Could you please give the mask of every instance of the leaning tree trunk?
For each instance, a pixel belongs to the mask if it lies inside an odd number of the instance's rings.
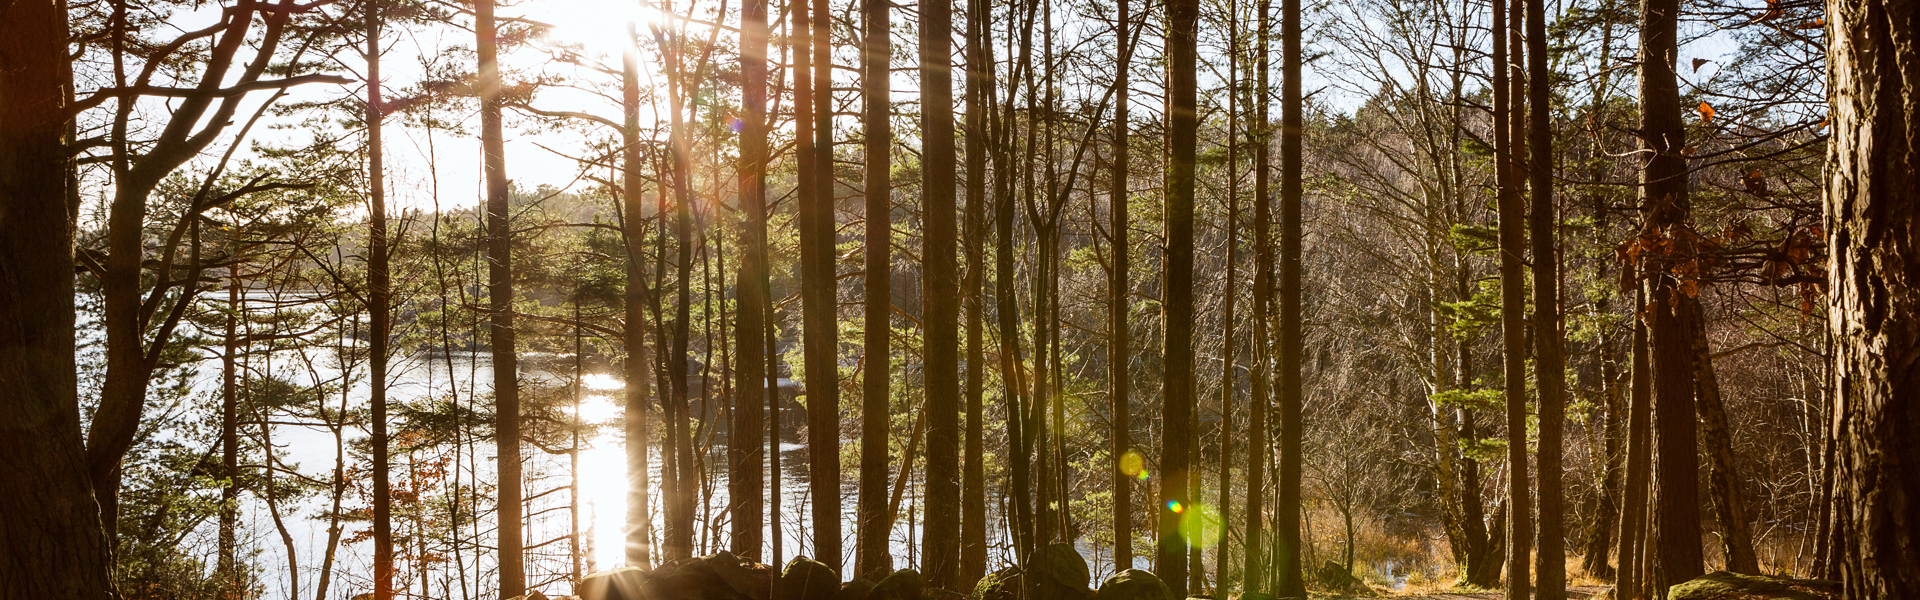
[[[1838,0],[1828,3],[1826,17],[1832,39],[1828,53],[1833,127],[1826,205],[1829,238],[1830,326],[1834,338],[1836,473],[1845,543],[1833,551],[1841,571],[1844,599],[1920,597],[1920,520],[1920,281],[1920,173],[1919,124],[1913,116],[1920,111],[1920,51],[1913,45],[1920,30],[1920,14],[1911,3],[1895,0]]]
[[[0,7],[0,100],[0,382],[0,461],[0,489],[15,491],[0,495],[0,548],[7,548],[0,563],[0,598],[111,598],[108,547],[87,470],[81,434],[76,373],[74,235],[77,191],[69,151],[67,23],[63,2],[55,0],[15,0]]]
[[[1720,539],[1726,570],[1738,573],[1761,574],[1753,547],[1752,536],[1743,504],[1745,497],[1739,493],[1739,477],[1735,464],[1733,443],[1705,330],[1704,314],[1698,302],[1687,303],[1691,350],[1694,360],[1695,407],[1699,421],[1702,445],[1708,457],[1707,481],[1710,504],[1720,528]]]

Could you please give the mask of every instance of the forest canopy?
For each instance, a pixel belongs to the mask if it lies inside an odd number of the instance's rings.
[[[745,598],[1286,598],[1445,594],[1523,599],[1749,597],[1920,598],[1920,173],[1918,13],[1903,0],[676,0],[0,0],[0,515],[0,598]]]

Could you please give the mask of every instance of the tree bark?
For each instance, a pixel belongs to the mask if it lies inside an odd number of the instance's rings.
[[[382,143],[385,109],[382,98],[380,43],[382,17],[379,2],[368,2],[365,9],[366,45],[368,175],[370,212],[368,246],[369,377],[370,435],[373,486],[374,600],[391,600],[394,592],[393,536],[387,389],[390,343],[392,333],[390,259],[384,180],[384,155]]]
[[[921,77],[923,238],[924,283],[922,316],[925,323],[925,383],[928,430],[922,566],[929,587],[958,591],[968,590],[959,585],[961,504],[959,464],[960,438],[960,397],[958,319],[961,293],[957,261],[956,175],[951,56],[952,0],[921,0],[919,8]]]
[[[1560,325],[1559,278],[1553,172],[1554,166],[1551,107],[1551,85],[1544,0],[1526,0],[1527,56],[1530,160],[1528,165],[1531,199],[1530,219],[1532,259],[1536,385],[1539,394],[1538,503],[1538,529],[1536,559],[1537,596],[1542,600],[1564,600],[1566,595],[1564,512],[1562,501],[1563,430],[1565,421],[1565,362],[1562,348],[1564,337]]]
[[[1648,522],[1650,472],[1651,468],[1652,401],[1651,360],[1648,344],[1648,333],[1644,323],[1636,319],[1632,339],[1630,385],[1630,403],[1627,419],[1627,446],[1620,526],[1619,559],[1616,580],[1617,597],[1623,600],[1639,600],[1646,589],[1644,558],[1648,541],[1644,535]],[[1644,305],[1644,295],[1636,291],[1634,307],[1638,312]]]
[[[1699,420],[1702,446],[1708,457],[1707,481],[1710,505],[1721,531],[1720,540],[1726,570],[1746,574],[1761,574],[1741,493],[1738,473],[1734,463],[1733,441],[1712,360],[1712,355],[1707,336],[1704,311],[1698,302],[1689,302],[1687,306],[1695,380],[1695,409]]]
[[[1303,217],[1302,156],[1304,99],[1302,95],[1302,10],[1300,0],[1281,0],[1283,71],[1281,134],[1281,211],[1279,303],[1279,400],[1280,438],[1275,531],[1277,551],[1274,590],[1278,597],[1306,597],[1302,555],[1302,450],[1303,364],[1302,258]]]
[[[509,187],[505,166],[502,120],[502,80],[499,73],[494,0],[481,0],[475,4],[481,105],[483,168],[486,189],[488,286],[493,381],[496,407],[495,433],[498,486],[497,509],[497,547],[499,551],[499,592],[502,599],[521,595],[526,589],[523,555],[519,401],[513,305]]]
[[[795,58],[796,151],[800,186],[798,211],[805,387],[807,402],[810,495],[815,559],[841,573],[843,560],[840,497],[838,347],[833,185],[830,10],[827,0],[794,0]]]
[[[965,235],[967,268],[962,296],[966,299],[966,380],[965,455],[961,486],[960,551],[957,587],[969,591],[986,574],[987,538],[984,421],[984,390],[985,362],[983,332],[984,322],[984,237],[987,233],[986,206],[988,179],[986,174],[988,105],[992,73],[990,12],[988,0],[968,0],[967,12],[965,148],[967,174]]]
[[[1511,106],[1523,96],[1517,67],[1521,53],[1517,43],[1517,22],[1510,25],[1505,1],[1493,1],[1494,112],[1498,205],[1503,373],[1507,439],[1509,515],[1507,535],[1507,600],[1526,600],[1530,595],[1531,520],[1532,516],[1527,456],[1526,361],[1524,310],[1526,300],[1524,278],[1525,212],[1519,149],[1524,121],[1518,108]]]
[[[0,81],[0,180],[0,382],[0,455],[0,489],[32,491],[0,495],[0,574],[0,598],[112,598],[109,550],[82,443],[76,373],[74,236],[76,229],[76,184],[68,146],[72,124],[69,113],[68,26],[65,3],[55,0],[19,0],[0,7]]]
[[[865,260],[865,285],[860,480],[858,504],[856,574],[877,581],[892,570],[888,544],[890,521],[887,508],[891,406],[891,188],[890,65],[891,49],[889,0],[860,0],[864,27],[861,60],[862,127],[864,136]]]
[[[1911,4],[1884,0],[1844,0],[1827,3],[1832,129],[1825,213],[1829,224],[1830,327],[1834,340],[1835,437],[1838,445],[1837,486],[1845,543],[1836,549],[1845,599],[1920,597],[1920,527],[1920,380],[1920,260],[1914,240],[1920,239],[1920,202],[1916,202],[1916,164],[1920,164],[1913,141],[1920,138],[1920,125],[1914,119],[1920,98],[1913,85],[1920,66],[1913,39],[1920,30],[1920,15]]]
[[[1249,592],[1269,590],[1268,570],[1264,553],[1263,522],[1266,516],[1266,463],[1271,453],[1267,419],[1271,401],[1269,330],[1273,298],[1273,252],[1271,236],[1270,144],[1269,107],[1271,103],[1269,35],[1272,0],[1260,0],[1255,50],[1254,112],[1256,124],[1249,132],[1254,150],[1254,224],[1255,271],[1252,294],[1252,357],[1254,366],[1250,382],[1248,448],[1246,460],[1247,485],[1244,547],[1243,590]]]
[[[770,555],[764,553],[766,440],[763,434],[769,404],[766,380],[766,323],[770,308],[770,286],[768,278],[766,184],[768,135],[767,130],[767,69],[768,0],[748,0],[742,5],[740,66],[742,75],[743,127],[741,137],[739,202],[743,213],[742,257],[736,283],[738,302],[735,328],[737,367],[733,372],[735,399],[728,437],[729,471],[729,502],[732,508],[731,547],[735,555],[758,560]]]
[[[1673,269],[1688,258],[1682,250],[1670,255],[1654,257],[1646,283],[1654,408],[1659,448],[1658,564],[1653,581],[1657,590],[1692,579],[1702,573],[1697,488],[1697,451],[1693,398],[1691,332],[1687,329],[1681,304],[1692,301]],[[1640,68],[1641,143],[1649,158],[1641,174],[1641,201],[1647,215],[1644,226],[1648,233],[1682,242],[1690,237],[1686,224],[1690,210],[1684,133],[1676,74],[1678,0],[1642,0]]]
[[[1193,231],[1197,134],[1197,25],[1199,9],[1197,0],[1167,0],[1168,149],[1169,166],[1166,184],[1163,314],[1164,336],[1162,354],[1164,361],[1162,423],[1164,429],[1160,463],[1161,479],[1157,573],[1176,599],[1188,596],[1187,540],[1180,529],[1184,510],[1192,508],[1188,479],[1192,477],[1190,449],[1193,442],[1191,422],[1194,409],[1193,286]]]
[[[622,56],[622,107],[623,235],[626,248],[623,340],[625,350],[623,420],[628,477],[627,508],[624,531],[626,565],[651,569],[650,469],[647,416],[647,378],[655,374],[647,354],[645,320],[649,293],[645,279],[643,181],[639,134],[639,84],[636,52],[628,49]]]

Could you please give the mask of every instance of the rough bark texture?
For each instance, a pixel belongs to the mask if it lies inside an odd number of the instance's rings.
[[[502,85],[498,67],[497,33],[493,0],[475,2],[481,109],[481,135],[486,196],[489,321],[495,403],[496,470],[499,482],[497,501],[497,546],[499,553],[499,592],[502,599],[521,595],[526,588],[523,554],[519,403],[513,308],[509,188],[505,165],[502,119]]]
[[[815,559],[840,574],[843,562],[840,491],[837,286],[834,252],[834,229],[831,120],[830,15],[827,0],[816,0],[811,4],[796,0],[792,14],[795,21],[795,72],[796,138],[800,189],[798,210],[805,386],[807,405],[811,508]]]
[[[1182,509],[1191,505],[1188,480],[1191,469],[1194,357],[1193,341],[1193,230],[1197,133],[1197,0],[1169,0],[1166,5],[1168,24],[1168,137],[1169,166],[1166,185],[1163,314],[1165,330],[1162,353],[1164,364],[1162,425],[1164,429],[1160,462],[1161,480],[1156,573],[1178,599],[1188,596],[1188,544],[1181,532]]]
[[[392,323],[391,310],[392,299],[382,140],[384,117],[380,68],[381,17],[378,2],[369,2],[366,9],[367,111],[369,205],[368,269],[369,373],[370,438],[373,486],[372,513],[374,537],[374,600],[390,600],[394,593],[394,570],[390,452],[388,428],[387,384]]]
[[[66,144],[71,129],[66,104],[70,81],[65,70],[68,30],[64,3],[54,0],[19,0],[0,6],[0,83],[0,187],[0,489],[32,492],[0,494],[0,571],[0,599],[76,598],[103,599],[111,597],[108,548],[86,466],[81,435],[75,359],[74,182]]]
[[[1648,306],[1643,315],[1648,322],[1655,423],[1658,433],[1658,478],[1660,490],[1657,515],[1659,560],[1653,581],[1659,589],[1694,578],[1703,572],[1697,488],[1697,438],[1693,403],[1691,331],[1686,327],[1683,303],[1695,301],[1685,291],[1673,268],[1687,259],[1682,250],[1650,258],[1646,281]],[[1675,247],[1684,250],[1690,209],[1684,134],[1676,72],[1678,0],[1642,0],[1639,94],[1641,105],[1641,143],[1649,158],[1641,174],[1640,202],[1646,213],[1644,234],[1676,240]]]
[[[1254,226],[1255,268],[1252,296],[1252,356],[1254,365],[1250,384],[1249,447],[1246,463],[1247,485],[1244,545],[1244,590],[1249,592],[1269,590],[1263,531],[1266,503],[1265,492],[1266,474],[1265,467],[1271,451],[1268,445],[1268,412],[1271,401],[1269,327],[1272,309],[1273,253],[1271,235],[1270,144],[1269,111],[1271,91],[1269,78],[1270,54],[1271,0],[1260,0],[1255,49],[1257,69],[1254,85],[1255,126],[1250,133],[1254,151]]]
[[[1300,0],[1281,0],[1283,70],[1281,134],[1280,243],[1278,396],[1280,437],[1275,526],[1274,594],[1282,598],[1306,596],[1302,549],[1302,457],[1303,358],[1302,263],[1303,211],[1302,162],[1304,98],[1302,94],[1302,11]]]
[[[1506,597],[1510,600],[1524,600],[1530,596],[1531,501],[1526,432],[1526,375],[1524,255],[1525,249],[1525,201],[1522,195],[1523,174],[1519,171],[1524,119],[1515,104],[1523,97],[1517,68],[1519,51],[1516,36],[1505,33],[1517,29],[1519,15],[1508,15],[1505,1],[1493,1],[1494,111],[1496,162],[1499,265],[1501,292],[1502,359],[1507,438],[1508,490],[1511,517],[1507,524],[1507,570],[1509,574]]]
[[[971,590],[987,571],[987,501],[985,474],[984,385],[985,369],[984,334],[984,238],[987,234],[986,207],[988,180],[986,175],[987,143],[988,80],[991,76],[989,11],[987,0],[968,0],[967,12],[965,150],[967,179],[965,237],[967,265],[963,293],[966,300],[966,404],[964,458],[961,489],[959,589]]]
[[[1538,526],[1535,576],[1540,600],[1563,600],[1566,595],[1564,512],[1562,500],[1562,462],[1566,379],[1559,314],[1559,259],[1556,246],[1556,212],[1553,190],[1554,153],[1545,0],[1526,0],[1525,14],[1528,48],[1529,140],[1530,222],[1532,258],[1536,387],[1539,395],[1538,496]]]
[[[1626,458],[1620,527],[1619,559],[1616,580],[1617,597],[1623,600],[1639,599],[1646,586],[1644,577],[1648,500],[1652,452],[1651,447],[1651,378],[1647,331],[1644,323],[1636,321],[1634,325],[1630,378],[1631,384],[1627,423]],[[1644,307],[1643,296],[1636,294],[1635,308]]]
[[[728,438],[729,476],[729,500],[732,507],[731,546],[735,555],[764,561],[765,501],[765,423],[768,404],[766,377],[766,330],[770,291],[768,277],[766,187],[767,153],[767,0],[750,0],[742,5],[740,70],[742,75],[743,125],[741,139],[739,200],[744,218],[743,250],[736,286],[738,301],[736,339],[735,399]]]
[[[1696,302],[1687,306],[1695,380],[1695,408],[1699,421],[1702,447],[1708,458],[1707,481],[1710,505],[1720,529],[1719,539],[1726,570],[1744,574],[1761,575],[1743,502],[1747,499],[1739,491],[1739,476],[1735,465],[1733,441],[1712,360],[1701,306]]]
[[[964,592],[958,580],[960,509],[959,453],[960,437],[960,398],[958,321],[961,292],[957,261],[956,175],[951,56],[952,0],[922,0],[919,7],[922,108],[922,169],[924,290],[922,294],[925,325],[925,385],[928,428],[922,563],[928,586]]]
[[[864,29],[861,59],[862,128],[864,137],[865,261],[865,297],[862,384],[861,450],[857,526],[856,574],[877,581],[892,570],[888,544],[891,521],[888,508],[889,440],[891,405],[891,218],[890,153],[891,147],[889,66],[891,54],[889,0],[861,0]]]
[[[1834,551],[1843,583],[1843,597],[1852,599],[1920,597],[1920,503],[1920,196],[1920,162],[1915,145],[1920,138],[1920,91],[1915,88],[1920,79],[1920,6],[1899,0],[1838,0],[1827,4],[1832,129],[1826,211],[1829,233],[1830,328],[1834,339],[1836,487],[1845,542]]]
[[[1112,187],[1109,197],[1109,211],[1113,267],[1108,285],[1108,359],[1110,394],[1110,458],[1115,461],[1113,472],[1113,537],[1116,568],[1133,568],[1133,501],[1134,474],[1127,473],[1120,463],[1132,448],[1130,391],[1131,329],[1127,319],[1130,312],[1131,290],[1129,235],[1130,221],[1128,174],[1129,168],[1129,73],[1131,66],[1131,46],[1128,39],[1131,0],[1116,0],[1119,12],[1115,28],[1117,57]]]

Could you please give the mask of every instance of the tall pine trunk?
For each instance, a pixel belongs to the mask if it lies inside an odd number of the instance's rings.
[[[1692,375],[1693,355],[1683,304],[1694,301],[1672,270],[1687,258],[1683,247],[1671,254],[1652,258],[1645,280],[1653,397],[1658,446],[1657,544],[1659,558],[1652,581],[1658,590],[1694,578],[1703,572],[1697,487],[1697,446]],[[1648,158],[1641,174],[1640,200],[1646,212],[1645,233],[1657,238],[1687,239],[1686,221],[1690,208],[1684,134],[1676,72],[1678,0],[1642,0],[1639,92],[1641,109],[1640,142]]]
[[[1275,581],[1272,589],[1278,597],[1306,597],[1302,551],[1302,428],[1304,350],[1302,269],[1303,167],[1302,155],[1304,99],[1302,95],[1302,10],[1300,0],[1281,0],[1283,75],[1281,131],[1281,210],[1279,304],[1279,354],[1278,395],[1280,438],[1275,526]]]
[[[624,303],[624,379],[623,418],[628,486],[624,533],[625,561],[628,566],[651,567],[650,466],[647,432],[647,379],[656,374],[647,355],[645,323],[648,296],[645,278],[643,181],[639,134],[639,87],[636,51],[628,48],[622,56],[622,122],[623,232],[626,253]]]
[[[372,513],[374,540],[374,600],[390,600],[394,594],[394,560],[388,419],[387,383],[392,322],[391,313],[390,249],[387,223],[382,139],[384,119],[380,56],[381,16],[379,2],[368,2],[365,8],[368,170],[370,218],[369,225],[368,293],[367,297],[370,326],[369,345],[369,393],[373,492]]]
[[[795,59],[796,153],[800,188],[798,213],[805,386],[807,400],[809,475],[815,559],[840,573],[843,561],[840,502],[837,299],[832,162],[832,127],[830,14],[827,0],[794,1]]]
[[[992,77],[989,0],[968,0],[967,12],[965,148],[967,173],[965,238],[967,267],[962,295],[966,300],[966,403],[964,459],[961,487],[959,572],[955,583],[961,589],[971,589],[986,572],[987,552],[984,404],[984,246],[986,231],[987,151],[988,81]]]
[[[1266,510],[1265,490],[1267,458],[1271,453],[1267,420],[1270,399],[1271,353],[1268,333],[1272,301],[1273,267],[1271,224],[1269,106],[1271,102],[1269,39],[1271,0],[1260,0],[1255,52],[1254,127],[1249,133],[1254,150],[1254,225],[1255,269],[1252,294],[1252,357],[1254,365],[1250,384],[1248,447],[1246,462],[1247,483],[1244,549],[1243,591],[1268,591],[1267,568],[1263,551],[1263,522]]]
[[[1650,474],[1652,458],[1652,400],[1651,369],[1647,330],[1643,322],[1635,321],[1632,338],[1630,384],[1630,396],[1627,420],[1626,460],[1620,526],[1619,558],[1616,579],[1616,597],[1622,600],[1636,600],[1642,597],[1647,586],[1645,577],[1648,540],[1645,534],[1648,522]],[[1636,292],[1634,308],[1644,307],[1644,294]]]
[[[1523,128],[1519,109],[1512,106],[1522,95],[1516,66],[1519,52],[1516,35],[1507,35],[1518,23],[1510,25],[1505,0],[1493,1],[1494,123],[1495,127],[1498,233],[1500,274],[1503,375],[1506,412],[1510,514],[1507,535],[1508,600],[1524,600],[1530,596],[1531,503],[1526,450],[1526,379],[1524,254],[1525,232],[1525,201],[1521,194],[1522,177],[1518,147]]]
[[[1539,395],[1538,502],[1538,536],[1535,573],[1540,600],[1563,600],[1566,595],[1564,512],[1562,501],[1562,455],[1565,414],[1565,370],[1559,314],[1559,258],[1555,241],[1556,222],[1553,189],[1554,160],[1551,113],[1551,85],[1544,0],[1526,0],[1529,136],[1530,226],[1532,257],[1536,383]]]
[[[919,7],[923,183],[922,187],[924,286],[922,316],[925,322],[925,385],[928,428],[923,548],[921,562],[929,587],[961,591],[959,577],[961,506],[959,471],[960,431],[960,397],[958,320],[961,291],[957,261],[958,229],[956,209],[956,176],[951,57],[952,0],[921,0]]]
[[[513,303],[509,186],[505,169],[504,134],[502,125],[503,85],[499,72],[495,8],[493,0],[477,1],[475,27],[481,101],[481,135],[486,196],[489,323],[495,403],[496,472],[498,479],[497,508],[498,588],[501,598],[513,598],[527,590],[523,559],[520,423]]]
[[[9,549],[8,560],[0,561],[0,597],[111,599],[109,550],[101,510],[91,486],[81,434],[76,371],[74,238],[76,229],[77,193],[69,144],[72,121],[67,106],[71,80],[67,67],[68,22],[64,3],[56,0],[19,0],[0,7],[0,77],[0,175],[0,382],[0,465],[0,488],[17,492],[0,495],[0,513],[8,516],[0,530],[0,547]]]
[[[1168,155],[1169,165],[1166,186],[1163,304],[1164,334],[1162,354],[1164,361],[1162,423],[1164,429],[1160,462],[1161,479],[1157,571],[1176,599],[1188,596],[1188,540],[1181,534],[1182,510],[1192,508],[1188,479],[1192,477],[1190,452],[1193,444],[1191,421],[1194,410],[1193,285],[1193,231],[1197,137],[1197,25],[1199,8],[1197,0],[1167,0]]]
[[[865,285],[860,477],[857,524],[856,574],[876,580],[892,570],[888,544],[891,520],[888,509],[889,439],[891,412],[891,288],[890,84],[889,68],[891,53],[889,0],[862,0],[863,38],[861,59],[862,128],[864,137],[865,261]]]
[[[1112,527],[1116,570],[1131,568],[1133,564],[1133,490],[1135,473],[1144,468],[1144,460],[1129,469],[1124,462],[1132,448],[1130,391],[1131,329],[1128,321],[1131,303],[1130,253],[1129,136],[1130,131],[1129,80],[1133,46],[1129,38],[1131,0],[1116,0],[1119,12],[1115,27],[1117,60],[1115,87],[1115,120],[1113,126],[1113,167],[1109,207],[1113,267],[1108,286],[1108,357],[1110,396],[1110,459],[1116,462],[1112,474],[1113,490]]]
[[[1826,204],[1829,233],[1830,326],[1834,340],[1835,425],[1838,495],[1845,543],[1834,550],[1847,599],[1920,597],[1920,525],[1920,379],[1920,260],[1913,240],[1920,239],[1920,202],[1916,202],[1916,139],[1920,139],[1920,126],[1914,119],[1920,96],[1913,86],[1920,63],[1912,41],[1920,29],[1920,16],[1909,3],[1885,0],[1837,0],[1827,4],[1826,19],[1832,39],[1828,54],[1833,125]]]
[[[767,0],[749,0],[742,5],[740,67],[742,76],[743,126],[740,144],[740,192],[738,197],[744,220],[741,263],[736,282],[737,306],[734,397],[728,441],[729,469],[729,502],[732,508],[731,547],[734,555],[764,560],[765,503],[764,474],[766,448],[763,433],[768,405],[766,378],[766,320],[770,309],[767,246],[767,215],[765,186],[767,166]]]

